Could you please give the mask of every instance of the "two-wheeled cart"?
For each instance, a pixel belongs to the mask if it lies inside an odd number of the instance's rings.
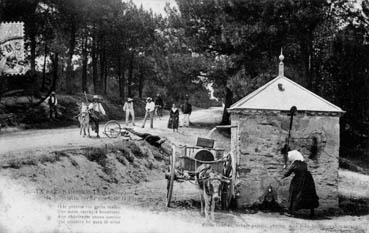
[[[230,155],[224,156],[224,149],[217,148],[213,148],[214,144],[214,140],[203,138],[198,138],[196,146],[181,145],[177,146],[173,145],[173,151],[170,160],[169,169],[165,176],[167,180],[167,193],[166,206],[169,207],[172,199],[174,181],[180,182],[187,181],[196,181],[196,170],[203,164],[207,164],[211,166],[216,173],[224,175],[222,177],[230,182],[222,183],[221,203],[223,209],[228,209],[234,194],[234,185],[232,177],[233,173],[232,170],[232,158]]]

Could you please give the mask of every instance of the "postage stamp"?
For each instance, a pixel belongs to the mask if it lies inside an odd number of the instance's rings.
[[[18,75],[23,74],[28,70],[26,63],[24,59],[24,22],[9,22],[7,23],[1,23],[0,26],[0,75]]]

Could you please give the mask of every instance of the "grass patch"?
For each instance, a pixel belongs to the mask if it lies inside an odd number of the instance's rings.
[[[154,165],[152,161],[148,160],[147,160],[145,164],[145,167],[151,170],[153,169]]]
[[[118,161],[120,161],[122,163],[120,160],[123,160],[125,158],[129,163],[133,163],[135,159],[135,156],[128,151],[129,150],[122,148],[124,149],[120,149],[121,154],[122,152],[121,156],[119,153],[117,156]]]
[[[106,166],[106,161],[107,157],[105,153],[104,149],[100,148],[89,148],[85,154],[86,158],[90,161],[95,162],[104,167]]]
[[[72,165],[78,169],[80,168],[79,164],[78,163],[75,159],[70,156],[68,157]]]
[[[140,148],[141,147],[139,147],[134,143],[130,143],[128,146],[128,147],[130,150],[134,155],[136,157],[140,158],[145,157],[144,154]]]
[[[120,151],[118,151],[114,154],[116,154],[116,158],[121,164],[125,166],[129,164],[128,159],[127,161],[125,154],[124,156],[124,152]],[[129,155],[129,152],[125,152],[128,153]]]
[[[340,208],[343,210],[344,214],[352,215],[356,216],[367,215],[369,214],[369,198],[365,199],[356,199],[344,197],[340,197],[339,204]]]
[[[28,166],[37,165],[37,163],[35,159],[33,158],[23,158],[21,159],[13,159],[8,161],[8,164],[3,166],[3,168],[9,168],[18,169],[22,167],[23,166]]]
[[[28,156],[24,158],[16,158],[8,160],[7,164],[2,165],[2,168],[9,168],[18,169],[22,167],[23,166],[35,166],[39,164],[54,163],[61,160],[61,157],[68,157],[69,155],[62,151],[58,152],[54,152],[50,154],[46,154],[36,155],[33,154]]]
[[[343,169],[346,169],[351,171],[356,172],[363,174],[369,175],[369,168],[365,167],[366,162],[352,159],[344,158],[340,157],[339,160],[339,167]]]

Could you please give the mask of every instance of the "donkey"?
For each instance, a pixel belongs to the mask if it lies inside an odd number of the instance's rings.
[[[201,208],[201,214],[204,215],[207,220],[209,220],[209,216],[214,222],[214,214],[215,206],[216,202],[220,202],[221,200],[222,182],[229,182],[229,180],[223,178],[223,175],[216,172],[214,170],[209,164],[201,164],[196,171],[196,175],[197,181],[199,185],[200,190]]]
[[[82,135],[82,130],[84,134],[83,137],[87,136],[86,135],[86,130],[87,128],[88,136],[89,138],[90,136],[90,118],[87,105],[84,103],[82,103],[81,107],[81,111],[79,115],[78,116],[78,120],[80,124],[80,135]]]

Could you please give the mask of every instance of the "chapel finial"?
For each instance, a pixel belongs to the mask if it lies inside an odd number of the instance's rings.
[[[279,57],[280,62],[279,65],[279,76],[283,77],[284,75],[284,65],[283,61],[284,59],[283,50],[281,47],[281,53]]]

